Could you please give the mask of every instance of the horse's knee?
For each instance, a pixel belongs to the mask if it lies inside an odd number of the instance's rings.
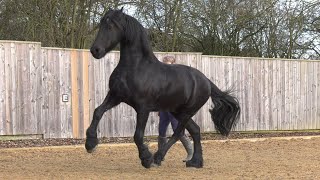
[[[105,111],[100,107],[99,107],[94,110],[93,119],[98,119],[98,120],[102,118],[103,114]]]

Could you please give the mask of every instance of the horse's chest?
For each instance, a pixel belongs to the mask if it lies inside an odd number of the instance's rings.
[[[130,96],[130,94],[131,94],[128,86],[127,77],[127,72],[125,71],[121,71],[121,69],[115,69],[111,75],[109,79],[109,88],[112,93],[115,94],[120,97],[124,98]]]

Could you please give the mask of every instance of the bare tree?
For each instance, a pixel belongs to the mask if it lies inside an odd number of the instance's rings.
[[[64,0],[49,0],[45,1],[41,0],[30,0],[26,1],[14,0],[2,0],[0,6],[0,23],[5,26],[0,26],[1,38],[4,39],[18,40],[41,41],[43,46],[51,46],[75,48],[88,48],[94,37],[100,18],[109,7],[117,7],[131,2],[117,0],[113,1],[89,0],[76,0],[72,1]]]
[[[125,0],[76,0],[72,1],[64,0],[30,0],[26,1],[16,0],[1,0],[0,5],[0,39],[36,41],[41,41],[43,46],[52,46],[78,48],[89,48],[95,36],[101,17],[110,7],[115,8],[125,7],[125,11],[135,16],[147,29],[155,51],[195,51],[209,54],[235,56],[252,56],[276,58],[299,58],[320,59],[320,5],[319,1],[301,0],[262,0],[258,1],[246,0],[155,0],[135,0],[131,1]]]
[[[177,47],[177,43],[179,38],[180,25],[181,20],[182,6],[183,1],[181,0],[167,1],[169,0],[148,0],[137,3],[137,10],[136,15],[147,27],[151,37],[153,41],[153,45],[156,50],[161,51],[180,51]]]

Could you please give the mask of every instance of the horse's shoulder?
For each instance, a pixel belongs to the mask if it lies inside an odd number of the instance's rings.
[[[115,68],[111,74],[110,78],[109,79],[109,88],[112,89],[125,89],[123,88],[127,87],[126,78],[127,75],[125,74],[129,74],[127,73],[129,72],[124,69],[120,67],[116,67],[118,68]]]

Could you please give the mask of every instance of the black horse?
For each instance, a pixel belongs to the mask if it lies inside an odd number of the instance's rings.
[[[217,131],[224,135],[228,135],[230,131],[236,123],[239,118],[240,109],[238,101],[227,92],[223,92],[215,85],[203,74],[197,69],[182,65],[168,65],[161,62],[156,58],[149,43],[145,30],[141,24],[134,18],[123,13],[122,10],[114,10],[110,9],[101,20],[98,34],[90,50],[94,58],[99,59],[103,57],[110,51],[120,42],[120,60],[110,77],[109,82],[109,92],[101,105],[95,109],[92,122],[86,133],[86,142],[85,146],[88,152],[93,152],[98,143],[97,134],[97,127],[101,118],[105,112],[123,102],[134,108],[137,113],[137,120],[134,140],[139,152],[139,157],[143,166],[149,168],[154,165],[161,165],[161,162],[169,148],[178,140],[180,132],[186,128],[192,137],[194,142],[194,153],[192,159],[186,162],[186,167],[195,167],[199,168],[203,167],[202,147],[200,141],[200,127],[191,119],[206,102],[210,96],[214,105],[210,112]],[[153,156],[143,141],[144,133],[149,114],[151,111],[164,111],[171,112],[179,122],[179,126],[165,146],[157,151]]]

